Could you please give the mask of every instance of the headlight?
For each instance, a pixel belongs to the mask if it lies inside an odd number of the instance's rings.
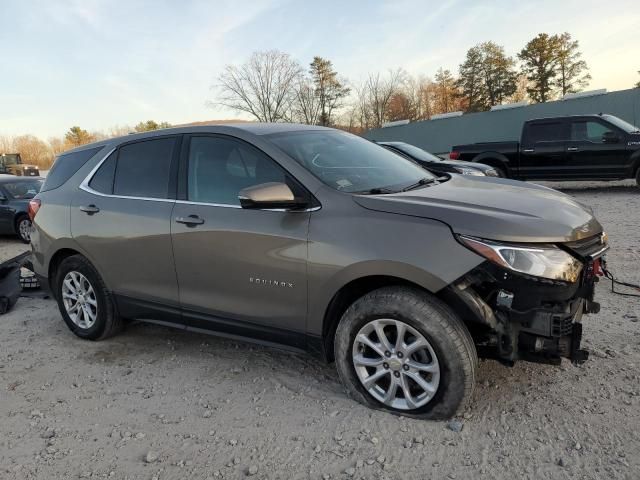
[[[481,171],[476,169],[464,167],[455,167],[458,173],[465,175],[482,176],[485,174]]]
[[[484,174],[487,176],[494,177],[498,177],[500,176],[497,170],[493,169],[488,169],[484,171]]]
[[[577,259],[566,252],[551,244],[514,244],[502,243],[462,236],[458,236],[463,244],[475,252],[502,267],[528,275],[574,283],[578,280],[582,269],[582,263]]]

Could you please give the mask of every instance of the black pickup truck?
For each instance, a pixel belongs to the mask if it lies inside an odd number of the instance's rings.
[[[449,156],[452,159],[483,163],[492,166],[504,177],[525,180],[531,179],[546,180],[612,180],[634,178],[640,186],[640,129],[612,115],[598,114],[549,118],[530,120],[524,123],[520,142],[492,142],[453,146]]]

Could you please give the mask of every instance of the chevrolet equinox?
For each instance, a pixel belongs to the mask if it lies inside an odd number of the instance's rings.
[[[105,140],[59,155],[38,196],[31,201],[33,266],[43,285],[49,285],[66,325],[80,338],[99,341],[118,332],[127,320],[139,320],[309,352],[335,364],[348,393],[362,404],[400,414],[423,418],[447,418],[459,412],[472,396],[479,354],[510,364],[519,359],[556,363],[563,357],[582,362],[587,353],[580,349],[582,315],[599,311],[593,299],[595,275],[608,242],[602,228],[590,211],[569,197],[546,187],[504,179],[449,174],[440,178],[374,143],[338,130],[301,125],[248,123],[237,125],[175,128]]]

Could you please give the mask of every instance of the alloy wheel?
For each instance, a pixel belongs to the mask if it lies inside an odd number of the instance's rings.
[[[62,301],[67,314],[74,324],[83,329],[89,329],[94,325],[97,319],[98,311],[98,307],[96,295],[92,285],[89,281],[82,273],[75,271],[70,271],[65,276],[62,283]]]
[[[412,410],[422,407],[432,400],[438,389],[440,378],[440,366],[436,355],[429,341],[417,330],[404,322],[393,319],[376,319],[365,324],[356,335],[352,350],[353,365],[360,382],[370,395],[387,406],[401,410]]]
[[[18,233],[22,240],[26,242],[30,242],[31,228],[31,222],[28,218],[24,218],[19,221],[18,226]]]

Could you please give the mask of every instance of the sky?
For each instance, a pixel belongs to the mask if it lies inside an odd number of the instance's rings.
[[[242,64],[254,50],[276,49],[290,54],[306,66],[316,54],[331,60],[340,75],[357,84],[371,72],[382,72],[400,67],[414,75],[433,76],[440,66],[456,72],[468,48],[489,39],[504,46],[508,54],[514,56],[536,34],[569,32],[578,40],[592,77],[589,89],[606,88],[610,91],[631,88],[640,78],[640,10],[636,0],[593,1],[589,0],[512,0],[478,1],[469,0],[321,1],[265,0],[248,1],[204,0],[0,0],[0,135],[34,134],[42,138],[62,135],[70,126],[78,125],[92,132],[152,119],[177,124],[195,121],[238,118],[236,113],[210,104],[215,98],[215,80],[226,64]]]

